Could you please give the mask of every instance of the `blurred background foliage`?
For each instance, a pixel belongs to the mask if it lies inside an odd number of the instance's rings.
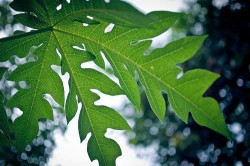
[[[185,124],[176,116],[169,106],[163,124],[161,124],[152,111],[148,103],[144,94],[142,98],[143,104],[143,115],[138,114],[137,117],[129,115],[126,116],[135,121],[133,129],[134,134],[128,134],[129,142],[139,147],[149,147],[153,145],[157,150],[157,154],[144,154],[144,157],[148,157],[153,156],[154,161],[160,165],[168,165],[172,166],[183,165],[220,165],[224,166],[231,165],[250,165],[250,122],[249,118],[250,102],[250,23],[250,1],[246,0],[186,0],[187,8],[185,12],[189,15],[177,23],[173,29],[173,39],[184,35],[200,35],[207,34],[209,35],[204,44],[193,59],[181,65],[185,71],[195,68],[201,68],[210,70],[220,74],[221,76],[207,92],[204,96],[210,96],[214,98],[219,102],[234,140],[230,141],[211,130],[197,125],[190,116],[189,123]],[[168,95],[165,95],[166,100]]]
[[[130,143],[138,147],[147,147],[154,146],[157,150],[157,154],[145,153],[137,153],[143,157],[153,156],[154,162],[158,165],[169,165],[171,166],[180,165],[184,166],[189,165],[250,165],[250,147],[249,149],[250,132],[249,110],[250,104],[250,45],[250,1],[246,0],[186,0],[187,8],[185,12],[189,15],[177,23],[173,29],[173,38],[177,38],[184,35],[197,35],[208,34],[209,36],[202,47],[193,59],[181,65],[185,71],[194,68],[204,68],[221,74],[221,76],[206,93],[205,96],[210,96],[215,98],[219,102],[233,136],[233,141],[228,140],[222,136],[208,129],[197,125],[190,116],[189,124],[185,124],[174,114],[169,105],[164,122],[161,124],[152,111],[142,90],[143,112],[136,115],[132,114],[126,114],[127,118],[134,123],[133,132],[127,133]],[[40,121],[39,126],[41,130],[38,137],[27,147],[24,153],[18,154],[15,147],[8,148],[0,145],[0,165],[43,165],[47,162],[50,155],[55,146],[53,139],[53,132],[55,129],[63,132],[65,128],[65,124],[58,119],[64,119],[58,110],[55,123],[49,121]],[[26,29],[15,22],[8,6],[9,1],[0,1],[0,31],[7,35],[12,34],[15,29],[24,30]],[[1,80],[1,88],[6,93],[15,91],[15,85]],[[15,110],[6,110],[11,123],[16,118]],[[15,68],[18,64],[15,58],[5,64]],[[124,110],[133,108],[130,105],[126,105]],[[163,95],[166,99],[168,95]]]

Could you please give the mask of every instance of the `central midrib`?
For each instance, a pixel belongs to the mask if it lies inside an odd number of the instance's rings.
[[[42,62],[39,72],[37,82],[35,86],[36,88],[34,89],[34,93],[33,97],[34,96],[32,101],[31,104],[28,115],[27,119],[28,117],[28,120],[26,122],[26,127],[25,127],[26,129],[24,133],[23,132],[23,136],[26,136],[26,132],[29,130],[27,130],[29,122],[30,122],[31,115],[32,113],[30,112],[32,112],[35,101],[37,94],[37,93],[39,86],[38,86],[41,81],[41,79],[40,81],[41,75],[43,68],[44,62],[43,64]],[[48,42],[49,44],[49,40],[51,39],[51,36],[49,36]],[[47,49],[44,51],[46,52],[49,50]],[[43,56],[43,58],[44,60],[45,58],[45,56]],[[43,62],[45,61],[41,60],[43,61]]]
[[[96,136],[94,128],[92,124],[92,122],[89,114],[87,110],[86,113],[90,122],[90,126],[91,126],[93,132],[94,132],[93,136],[94,136],[96,140],[101,153],[101,155],[106,165],[107,165],[106,163],[106,159],[105,159],[101,149],[100,144]],[[76,82],[75,77],[73,77],[75,73],[71,70],[69,72],[70,76],[71,74],[71,79],[73,79],[74,84],[75,84],[78,91],[80,92],[80,90],[78,86],[77,85],[77,80]],[[71,68],[68,61],[70,60],[67,59],[67,55],[66,57],[64,52],[63,51],[62,53],[62,54],[66,62],[68,67],[71,69]],[[60,47],[60,51],[61,50],[64,51],[63,50],[61,46],[59,41],[56,36],[54,32],[53,33],[53,34],[57,42],[59,47]],[[86,107],[84,103],[84,97],[80,94],[82,93],[79,93],[82,101],[83,102],[83,106],[85,109],[86,110],[90,109]]]

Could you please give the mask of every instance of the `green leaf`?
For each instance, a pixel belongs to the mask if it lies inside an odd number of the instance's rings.
[[[67,99],[66,108],[67,106],[66,115],[69,122],[72,119],[76,112],[77,105],[76,94],[78,97],[78,101],[83,102],[83,107],[80,114],[79,123],[79,134],[83,142],[89,132],[93,134],[92,135],[88,144],[88,150],[91,161],[92,160],[98,159],[100,165],[115,165],[115,159],[122,154],[121,153],[120,149],[116,142],[103,136],[105,135],[107,128],[109,128],[121,130],[130,129],[130,128],[124,119],[117,113],[113,110],[107,107],[94,105],[93,103],[99,99],[98,95],[94,94],[89,90],[93,89],[97,89],[106,94],[114,95],[118,95],[122,94],[122,91],[117,84],[112,81],[106,76],[92,69],[81,69],[80,66],[84,59],[84,55],[81,51],[72,49],[72,38],[75,43],[80,43],[82,40],[75,38],[71,36],[65,35],[59,32],[55,32],[55,35],[58,40],[58,44],[62,57],[66,57],[64,59],[63,66],[65,71],[69,71],[71,76],[69,81],[70,89],[70,93]],[[85,56],[87,61],[89,60],[89,56]],[[63,44],[59,41],[66,40]]]
[[[161,96],[160,93],[160,89],[168,94],[170,103],[176,113],[184,122],[188,123],[188,114],[191,113],[195,121],[199,124],[210,128],[230,138],[230,134],[226,126],[218,104],[214,99],[201,97],[207,89],[219,76],[216,74],[200,69],[192,70],[184,74],[181,78],[176,78],[181,71],[182,70],[174,65],[184,62],[189,59],[196,51],[207,36],[198,36],[194,37],[186,37],[171,43],[163,49],[154,50],[152,57],[148,56],[147,58],[138,61],[141,67],[137,69],[141,79],[145,87],[149,101],[153,109],[159,110],[159,113],[164,112],[161,106],[156,105],[156,104]],[[163,66],[161,71],[156,69]]]
[[[116,0],[106,3],[102,0],[92,0],[88,1],[78,0],[71,0],[71,4],[65,1],[33,0],[25,1],[15,0],[10,4],[14,10],[25,12],[14,16],[18,21],[36,30],[30,32],[18,34],[8,38],[0,39],[0,61],[5,61],[15,54],[19,57],[32,56],[37,57],[36,61],[29,62],[19,67],[7,78],[14,82],[25,81],[29,86],[17,92],[8,103],[8,107],[12,108],[16,107],[23,111],[22,115],[15,120],[13,127],[16,138],[16,145],[21,152],[26,146],[38,134],[38,121],[43,118],[53,120],[53,113],[49,102],[44,98],[44,94],[50,94],[57,103],[65,108],[66,119],[69,123],[75,115],[80,101],[82,105],[79,120],[79,133],[82,141],[86,138],[87,134],[91,132],[91,137],[88,143],[88,152],[91,160],[97,159],[100,165],[115,165],[116,158],[121,155],[121,150],[116,142],[104,136],[108,128],[120,130],[131,129],[126,121],[114,110],[105,106],[98,106],[94,104],[100,97],[92,91],[96,90],[109,95],[120,95],[125,94],[135,107],[140,111],[140,93],[134,76],[139,75],[139,81],[143,84],[150,104],[157,117],[162,121],[165,117],[166,105],[161,93],[167,93],[172,107],[179,117],[186,123],[190,112],[198,124],[208,127],[230,138],[230,136],[217,102],[210,98],[204,98],[202,95],[218,76],[213,73],[199,69],[189,71],[179,78],[179,74],[182,70],[176,66],[192,57],[207,36],[186,37],[173,42],[163,48],[154,50],[150,55],[145,55],[151,44],[151,39],[169,29],[183,15],[178,13],[158,11],[144,15],[124,2]],[[101,68],[105,68],[103,56],[105,56],[112,66],[115,75],[119,80],[119,86],[103,73],[93,69],[81,68],[81,64],[92,61]],[[52,70],[51,65],[61,66],[62,74],[68,72],[70,76],[69,83],[69,92],[65,104],[63,84],[56,72]],[[111,31],[104,33],[111,22],[115,25]],[[55,9],[61,4],[63,7],[59,10]]]

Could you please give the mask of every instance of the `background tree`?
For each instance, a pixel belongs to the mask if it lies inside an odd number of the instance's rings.
[[[214,1],[208,1],[203,0],[199,1],[191,1],[187,2],[189,16],[176,25],[174,31],[186,33],[188,35],[195,35],[208,34],[209,36],[202,47],[196,55],[196,59],[186,62],[183,67],[187,70],[194,68],[205,68],[211,70],[220,74],[221,76],[206,93],[207,96],[212,96],[219,102],[233,136],[232,142],[206,128],[202,128],[196,125],[190,117],[188,126],[178,119],[171,110],[168,110],[164,123],[160,123],[150,109],[150,107],[145,98],[143,98],[144,104],[144,119],[141,118],[129,117],[135,120],[135,125],[133,131],[137,134],[130,137],[130,142],[138,146],[149,146],[153,144],[158,146],[157,150],[158,154],[154,161],[163,165],[233,165],[237,164],[244,165],[249,165],[250,161],[250,150],[249,146],[250,134],[250,123],[249,118],[250,102],[250,60],[249,56],[250,50],[250,2],[245,0]]]

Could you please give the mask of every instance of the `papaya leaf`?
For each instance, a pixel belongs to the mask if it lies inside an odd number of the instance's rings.
[[[19,58],[26,57],[33,47],[32,56],[36,57],[36,61],[29,62],[19,67],[10,74],[8,80],[16,82],[25,81],[30,87],[19,90],[10,100],[7,105],[10,108],[18,108],[24,113],[14,121],[13,128],[16,140],[16,145],[20,151],[24,150],[27,144],[35,138],[38,132],[38,120],[43,118],[53,120],[53,113],[51,105],[43,96],[49,93],[57,103],[65,109],[65,113],[68,123],[72,120],[76,113],[80,101],[82,106],[78,123],[80,137],[83,141],[88,133],[92,133],[88,145],[88,153],[91,160],[97,159],[100,165],[109,166],[115,165],[115,159],[121,155],[120,147],[115,141],[104,136],[108,128],[120,130],[126,130],[131,129],[126,121],[114,110],[105,106],[98,106],[94,104],[100,97],[92,91],[96,90],[109,95],[120,95],[125,94],[134,106],[140,111],[141,103],[139,89],[135,78],[137,74],[144,88],[151,107],[157,117],[162,121],[165,117],[166,105],[161,93],[168,93],[169,101],[173,109],[180,118],[187,123],[189,112],[198,124],[212,129],[229,138],[230,134],[227,128],[222,114],[216,101],[203,95],[212,83],[217,79],[218,75],[202,69],[191,70],[178,77],[182,70],[175,66],[186,61],[192,57],[203,42],[207,36],[185,37],[169,44],[163,48],[154,50],[151,54],[145,55],[152,42],[151,38],[167,31],[183,14],[162,11],[154,12],[144,15],[125,2],[114,0],[107,3],[103,0],[73,0],[69,3],[64,0],[51,1],[47,0],[14,0],[10,5],[14,10],[23,12],[14,17],[22,24],[33,29],[27,33],[17,33],[11,37],[0,39],[0,61],[4,62],[16,54]],[[109,61],[114,71],[115,76],[119,79],[119,85],[114,82],[106,75],[96,70],[81,67],[84,63],[92,61],[101,68],[105,69],[104,58]],[[69,81],[69,93],[65,101],[64,96],[64,88],[61,80],[57,73],[51,69],[52,65],[60,66],[62,74],[68,72],[70,76]],[[112,25],[111,29],[107,30]]]

